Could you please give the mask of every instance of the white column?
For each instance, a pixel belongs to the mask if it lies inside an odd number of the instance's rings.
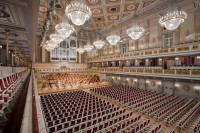
[[[139,60],[137,58],[135,61],[135,66],[139,66]]]
[[[43,45],[42,48],[42,63],[45,63],[45,49]]]

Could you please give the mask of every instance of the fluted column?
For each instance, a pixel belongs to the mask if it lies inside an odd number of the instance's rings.
[[[17,42],[15,42],[15,65],[17,68]]]
[[[5,32],[6,30],[6,63],[8,67],[9,65],[9,50],[8,45],[9,41],[8,43],[9,39],[10,30],[6,29]]]

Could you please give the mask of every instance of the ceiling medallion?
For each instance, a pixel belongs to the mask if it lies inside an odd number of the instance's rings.
[[[113,7],[111,8],[110,9],[111,12],[116,12],[117,10],[117,8],[115,7]]]
[[[129,5],[128,7],[127,5],[127,10],[129,10],[130,11],[135,9],[135,5]]]
[[[93,9],[92,12],[94,14],[100,14],[101,12],[101,10],[99,9]]]
[[[90,9],[87,5],[80,3],[73,3],[71,4],[66,7],[66,12],[65,10],[67,17],[68,15],[69,20],[70,18],[71,20],[74,24],[79,26],[84,24],[91,16],[92,14]]]
[[[99,0],[88,0],[90,4],[97,4]]]
[[[118,17],[114,15],[112,16],[110,16],[110,20],[114,20],[118,19]]]

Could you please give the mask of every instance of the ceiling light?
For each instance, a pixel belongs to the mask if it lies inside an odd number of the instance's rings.
[[[51,33],[50,38],[53,42],[58,43],[62,42],[64,39],[60,34],[54,33],[56,34],[52,34]]]
[[[89,19],[92,14],[90,9],[87,5],[80,3],[73,3],[69,5],[66,8],[66,14],[68,17],[74,24],[79,26],[84,24],[88,19],[89,21]]]
[[[60,23],[62,24],[57,24],[55,28],[60,35],[64,38],[68,38],[75,30],[73,26],[67,23]]]
[[[137,16],[135,13],[133,17],[134,23],[133,21],[133,26],[127,30],[127,33],[129,37],[133,40],[136,40],[143,36],[144,32],[145,31],[143,27],[139,26],[137,22],[136,23],[137,17]]]
[[[138,26],[134,26],[129,29],[127,31],[128,36],[133,40],[137,40],[138,39],[143,35],[144,31],[145,31],[143,27]]]
[[[80,54],[84,53],[85,49],[84,51],[84,48],[77,48],[77,50]]]
[[[101,49],[105,44],[105,42],[101,40],[98,40],[93,43],[94,45],[97,49]]]
[[[180,25],[180,24],[184,22],[184,21],[187,17],[187,13],[183,11],[178,11],[174,5],[176,4],[174,0],[170,0],[168,3],[168,13],[164,16],[162,16],[159,20],[159,22],[163,27],[164,25],[167,30],[172,30],[170,31],[177,29]],[[173,7],[174,9],[171,8]]]
[[[120,36],[119,36],[115,34],[112,34],[106,38],[108,42],[112,45],[116,45],[119,41],[120,40]]]
[[[90,40],[88,38],[87,45],[84,46],[84,49],[88,52],[92,51],[93,47],[94,46],[90,45]]]

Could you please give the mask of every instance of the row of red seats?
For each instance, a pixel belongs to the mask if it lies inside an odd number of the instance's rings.
[[[164,122],[170,124],[172,124],[180,115],[184,113],[184,111],[187,111],[185,110],[189,108],[194,104],[195,100],[193,99],[190,100],[184,105],[169,116],[167,118],[166,117]]]
[[[153,106],[155,106],[164,101],[172,97],[172,95],[168,96],[166,96],[160,97],[156,99],[152,100],[154,101],[148,102],[148,103],[143,105],[143,106],[139,108],[140,112],[146,112],[146,110]]]
[[[182,117],[182,119],[178,122],[177,126],[178,124],[178,126],[181,130],[186,127],[191,120],[193,117],[194,119],[194,117],[198,112],[199,114],[200,108],[200,102],[199,102],[192,108],[191,108],[189,112],[184,115],[184,117]]]
[[[81,125],[86,124],[87,128],[89,128],[92,126],[96,126],[103,121],[104,122],[111,120],[116,123],[118,121],[120,121],[129,117],[133,113],[124,115],[125,111],[126,110],[119,110],[119,107],[115,108],[114,105],[110,105],[109,102],[106,102],[89,94],[83,91],[75,91],[70,93],[76,93],[74,94],[78,97],[73,97],[73,104],[71,103],[70,105],[75,105],[71,107],[76,107],[76,105],[80,102],[82,103],[81,99],[84,99],[83,102],[84,101],[93,101],[91,102],[95,104],[87,104],[92,106],[89,108],[86,106],[82,106],[84,107],[82,111],[83,111],[81,115],[80,114],[75,114],[76,111],[82,110],[79,108],[73,108],[76,110],[73,110],[73,116],[71,110],[69,111],[71,112],[63,115],[61,112],[60,108],[57,106],[53,106],[58,103],[59,103],[59,100],[62,100],[61,97],[66,96],[66,100],[71,100],[71,96],[75,96],[73,94],[71,95],[64,95],[65,93],[60,94],[56,94],[46,95],[40,96],[42,108],[46,123],[48,133],[49,132],[60,131],[64,130],[69,131],[67,132],[82,130],[77,126],[81,124]],[[47,108],[50,107],[54,107],[59,108],[59,109]],[[55,102],[50,102],[50,98],[53,101]],[[119,120],[114,118],[118,117],[119,116]],[[88,98],[85,99],[86,94]],[[96,107],[100,107],[100,109],[98,108]],[[83,96],[84,98],[80,97]],[[120,116],[124,116],[122,117],[120,117]],[[67,103],[69,102],[64,102]]]
[[[200,115],[198,118],[191,128],[191,132],[198,133],[200,132]]]
[[[152,99],[156,99],[156,97],[157,95],[161,97],[166,94],[153,92],[139,89],[133,89],[135,88],[119,85],[113,85],[115,86],[102,87],[91,89],[91,91],[98,94],[103,96],[107,98],[111,98],[111,99],[116,101],[122,104],[125,104],[129,106],[129,107],[133,107],[135,108],[140,106],[149,102],[151,102]]]
[[[161,130],[161,124],[160,124],[156,126],[147,133],[159,133]]]
[[[163,110],[157,113],[158,114],[154,116],[154,118],[159,120],[165,117],[170,113],[182,105],[186,99],[186,98],[187,97],[183,98],[178,101],[167,107]]]
[[[19,90],[19,88],[21,81],[23,81],[24,77],[25,79],[28,73],[28,69],[17,73],[14,73],[4,77],[0,78],[0,93],[1,91],[0,98],[0,116],[3,116],[5,119],[4,110],[5,108],[9,108],[9,104],[11,104],[15,99]]]
[[[152,107],[147,111],[147,115],[150,117],[154,115],[159,111],[164,109],[167,108],[168,105],[173,103],[177,100],[178,100],[179,97],[177,96],[175,97],[174,97],[168,100],[163,102],[163,103],[156,106]]]

